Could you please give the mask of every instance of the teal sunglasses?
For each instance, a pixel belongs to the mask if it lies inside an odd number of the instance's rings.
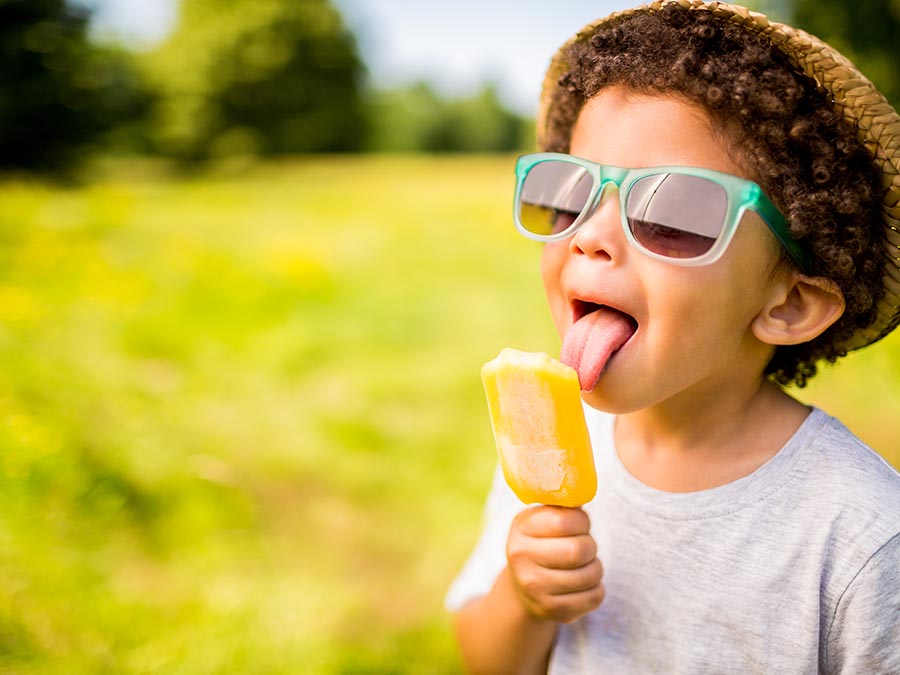
[[[571,155],[555,153],[537,153],[519,157],[516,166],[515,225],[524,236],[542,242],[558,241],[572,236],[596,209],[607,186],[612,184],[618,187],[621,223],[628,241],[648,256],[676,265],[699,266],[714,263],[725,252],[745,212],[749,209],[757,213],[802,270],[809,272],[809,257],[789,232],[785,218],[754,182],[722,172],[692,167],[658,167],[631,169],[599,164]]]

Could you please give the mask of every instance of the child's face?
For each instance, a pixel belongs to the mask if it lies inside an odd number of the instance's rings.
[[[609,361],[593,390],[585,394],[586,401],[598,408],[622,414],[667,402],[702,401],[738,384],[758,382],[773,348],[754,337],[751,324],[771,297],[778,275],[772,273],[779,251],[777,241],[757,215],[748,211],[723,258],[703,267],[682,267],[655,260],[630,246],[621,227],[616,190],[610,189],[592,217],[570,238],[546,244],[542,256],[542,276],[553,320],[563,340],[588,303],[611,306],[633,317],[638,329]],[[728,145],[712,131],[707,115],[680,99],[658,95],[645,96],[610,87],[586,103],[573,130],[569,153],[600,163],[632,168],[679,165],[707,168],[747,177],[730,158]],[[583,349],[578,340],[571,340],[565,349]],[[588,348],[583,360],[596,358]]]

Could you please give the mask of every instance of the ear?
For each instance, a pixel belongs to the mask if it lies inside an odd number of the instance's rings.
[[[770,299],[753,321],[751,327],[754,334],[762,342],[773,345],[789,345],[807,342],[819,336],[826,330],[843,314],[845,307],[844,296],[835,282],[823,277],[810,277],[797,272],[785,276],[784,282],[779,282]]]

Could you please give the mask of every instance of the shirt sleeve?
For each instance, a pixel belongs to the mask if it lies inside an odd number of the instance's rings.
[[[459,610],[470,600],[487,594],[506,565],[506,544],[510,527],[515,515],[526,507],[508,487],[498,463],[495,471],[490,492],[485,505],[483,531],[474,549],[465,563],[461,571],[451,584],[445,597],[445,607],[452,612]]]
[[[828,662],[825,669],[827,673],[884,675],[900,673],[900,532],[874,554],[850,583],[839,602],[828,637]]]

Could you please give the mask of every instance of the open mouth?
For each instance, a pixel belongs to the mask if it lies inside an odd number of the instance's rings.
[[[638,329],[638,323],[631,315],[610,306],[577,299],[572,302],[573,314],[573,323],[564,337],[561,360],[576,370],[582,391],[591,391],[595,388],[613,356],[628,342]]]
[[[632,326],[632,333],[637,331],[638,326],[638,322],[630,315],[614,307],[578,299],[572,301],[573,313],[573,322],[577,322],[584,317],[592,313],[600,310],[613,312],[619,315]]]

